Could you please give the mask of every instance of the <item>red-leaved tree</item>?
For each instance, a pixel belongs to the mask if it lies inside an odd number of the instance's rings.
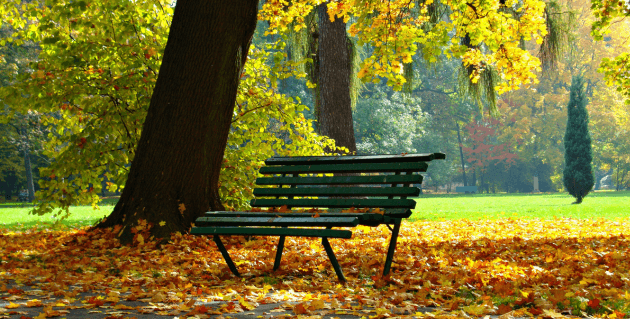
[[[492,119],[485,119],[480,121],[474,120],[463,128],[468,132],[468,139],[471,147],[463,147],[463,150],[467,157],[467,162],[471,163],[474,174],[479,170],[481,188],[485,186],[487,191],[487,186],[484,182],[484,176],[489,166],[504,162],[507,164],[514,164],[519,155],[510,152],[511,146],[507,143],[499,143],[497,139],[496,130],[501,124],[498,120]],[[473,184],[475,179],[473,176]]]

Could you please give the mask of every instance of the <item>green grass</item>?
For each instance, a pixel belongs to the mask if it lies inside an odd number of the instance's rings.
[[[514,217],[519,218],[538,218],[543,219],[566,218],[588,219],[601,218],[612,219],[630,217],[630,191],[623,191],[617,192],[608,191],[590,193],[585,199],[582,204],[576,205],[571,204],[575,199],[566,193],[539,194],[428,194],[415,198],[417,205],[411,220],[468,219],[494,219]]]
[[[20,202],[16,202],[10,201],[12,202],[1,202],[0,204],[0,208],[21,207],[32,207],[32,204],[30,203]]]
[[[592,219],[599,218],[613,219],[630,217],[630,191],[622,192],[596,192],[588,195],[582,204],[572,206],[573,198],[565,193],[543,194],[429,194],[416,198],[417,206],[410,220],[474,219],[527,218],[539,218],[543,219],[564,218]],[[0,228],[6,228],[12,230],[22,230],[36,228],[48,228],[54,225],[55,220],[51,215],[37,216],[28,213],[31,207],[6,207],[17,203],[7,203],[0,206]],[[71,216],[60,222],[61,227],[69,227],[74,228],[92,225],[111,212],[118,198],[104,199],[99,210],[93,210],[91,206],[75,206],[70,208]]]
[[[118,198],[108,198],[101,201],[99,210],[95,210],[90,206],[76,206],[70,207],[71,216],[55,224],[56,219],[50,215],[39,216],[28,213],[32,208],[32,204],[28,203],[18,203],[10,202],[0,204],[0,228],[4,228],[15,231],[20,231],[30,229],[41,229],[59,227],[67,227],[74,228],[92,225],[102,218],[110,214]]]

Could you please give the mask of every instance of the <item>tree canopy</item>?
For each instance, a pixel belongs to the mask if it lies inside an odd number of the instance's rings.
[[[595,39],[600,40],[606,40],[610,39],[611,35],[614,35],[612,25],[617,24],[624,25],[627,32],[630,23],[627,19],[630,15],[630,2],[626,1],[611,1],[593,0],[591,6],[595,19],[592,24],[592,34]],[[630,52],[626,51],[612,58],[606,58],[602,61],[600,71],[604,73],[606,78],[607,84],[616,86],[618,91],[625,97],[626,103],[630,104]]]
[[[519,46],[521,39],[533,40],[541,44],[546,33],[544,14],[545,3],[537,0],[515,1],[442,1],[440,7],[435,1],[405,1],[401,0],[379,1],[368,1],[347,0],[329,3],[330,20],[338,18],[350,23],[349,33],[358,38],[359,44],[370,43],[373,47],[373,53],[363,61],[358,77],[368,80],[380,81],[377,77],[384,77],[395,88],[400,90],[406,81],[403,72],[403,64],[412,62],[412,57],[419,51],[427,61],[436,62],[441,54],[462,59],[464,65],[471,68],[470,78],[473,83],[478,81],[489,68],[497,71],[502,81],[498,85],[498,93],[518,88],[522,85],[535,82],[535,72],[540,66],[539,60]],[[321,0],[298,1],[286,8],[283,1],[265,1],[260,18],[270,22],[270,33],[277,33],[292,28],[298,30],[304,27],[304,18]],[[460,39],[467,39],[464,45]]]
[[[54,129],[48,136],[43,152],[56,160],[44,172],[37,213],[43,214],[60,208],[66,212],[70,205],[80,203],[96,203],[104,185],[109,191],[121,190],[125,185],[130,163],[133,159],[151,97],[158,75],[173,12],[170,1],[148,1],[140,3],[123,0],[114,3],[110,1],[80,2],[51,2],[49,7],[36,2],[14,7],[12,25],[16,29],[9,39],[17,45],[29,42],[41,44],[41,51],[37,61],[32,63],[30,71],[16,75],[13,85],[4,88],[0,96],[2,102],[23,113],[32,109],[44,114],[44,124]],[[320,154],[325,147],[333,147],[331,141],[315,134],[310,120],[305,119],[301,112],[305,108],[293,99],[280,94],[275,89],[275,79],[291,76],[305,77],[288,65],[273,65],[278,58],[271,53],[285,46],[281,41],[258,48],[252,48],[247,65],[241,79],[235,106],[219,191],[227,208],[243,208],[252,196],[251,185],[262,160],[276,154]],[[102,187],[101,179],[107,180]]]

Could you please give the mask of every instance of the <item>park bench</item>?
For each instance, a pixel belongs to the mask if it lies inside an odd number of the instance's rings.
[[[312,237],[321,238],[323,246],[340,281],[346,281],[328,238],[352,238],[351,230],[333,228],[350,228],[358,225],[375,226],[385,224],[392,232],[382,276],[389,274],[402,219],[409,217],[416,204],[410,197],[418,196],[419,188],[411,185],[421,183],[423,177],[418,173],[427,171],[428,162],[435,159],[444,159],[445,155],[441,153],[420,154],[353,156],[273,157],[267,160],[259,172],[265,176],[257,179],[256,184],[263,187],[253,189],[255,197],[251,202],[252,211],[230,212],[224,211],[208,212],[196,219],[191,235],[212,235],[229,268],[237,276],[241,276],[221,240],[221,235],[266,236],[279,236],[279,240],[273,270],[279,269],[286,236]],[[268,211],[261,211],[260,207],[266,207]],[[290,211],[294,208],[302,208],[297,211]]]
[[[478,191],[477,186],[459,186],[457,187],[456,188],[456,192],[463,193],[477,193]]]

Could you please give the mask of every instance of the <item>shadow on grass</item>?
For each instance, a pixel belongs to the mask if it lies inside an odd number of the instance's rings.
[[[107,197],[101,198],[101,203],[100,201],[99,205],[105,206],[112,205],[110,206],[115,206],[117,203],[120,197],[118,196],[114,196],[112,197]]]
[[[12,231],[44,230],[56,230],[60,231],[72,229],[78,229],[84,227],[93,225],[101,219],[95,218],[92,220],[65,220],[58,223],[42,221],[29,221],[21,223],[20,222],[10,223],[5,223],[7,224],[0,223],[0,227]]]
[[[5,203],[0,203],[0,208],[29,208],[34,206],[34,204],[33,203],[21,202],[3,202]]]

